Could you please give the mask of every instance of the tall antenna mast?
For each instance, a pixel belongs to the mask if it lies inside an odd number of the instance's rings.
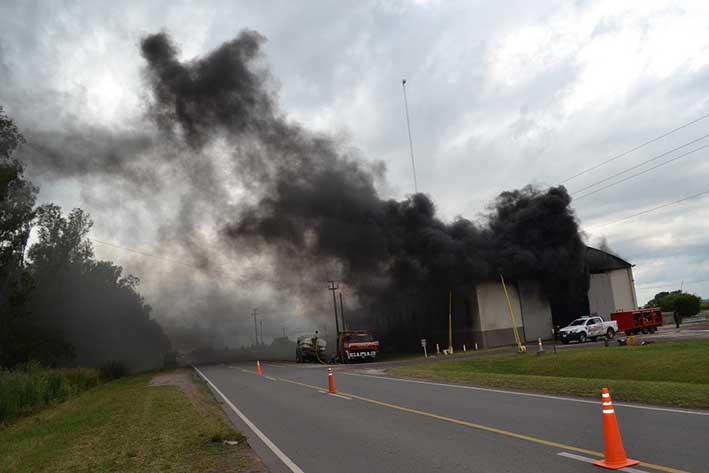
[[[402,79],[402,85],[406,116],[406,121],[407,125],[411,160],[413,175],[415,193],[418,193],[416,172],[414,156],[410,123],[408,106],[406,90],[406,79]]]

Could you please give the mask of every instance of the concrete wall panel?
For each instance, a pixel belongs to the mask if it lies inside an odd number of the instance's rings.
[[[608,320],[610,313],[615,310],[615,303],[613,291],[611,283],[611,279],[608,273],[602,273],[598,274],[591,274],[588,294],[589,306],[590,314],[598,314]],[[576,316],[589,315],[589,314],[576,314]]]
[[[609,273],[615,304],[614,310],[630,310],[637,307],[637,303],[631,268],[614,270]]]
[[[480,319],[480,329],[483,331],[506,329],[511,329],[512,325],[508,311],[506,300],[501,283],[497,282],[485,282],[477,285],[476,290],[478,305],[478,312]],[[519,297],[516,286],[507,284],[507,288],[517,327],[524,326],[521,317],[521,309]]]
[[[541,287],[537,282],[529,280],[527,281],[522,281],[518,284],[519,290],[521,310],[521,316],[524,328],[525,338],[526,342],[535,342],[539,338],[546,340],[552,338],[552,317],[550,304]]]

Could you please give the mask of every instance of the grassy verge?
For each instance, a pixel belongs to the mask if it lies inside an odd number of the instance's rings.
[[[564,350],[555,355],[548,352],[541,357],[534,354],[500,356],[406,366],[389,370],[394,375],[431,379],[482,386],[597,398],[600,387],[606,386],[611,390],[614,399],[662,405],[701,408],[709,408],[709,341],[690,341],[655,344],[640,347],[616,347]]]
[[[65,400],[100,383],[98,370],[86,368],[60,369],[56,370],[43,368],[37,363],[29,363],[12,371],[0,370],[0,425],[7,423],[23,415],[27,415],[53,403]]]
[[[144,374],[103,384],[53,408],[22,419],[0,431],[0,471],[105,472],[143,472],[148,471],[193,472],[238,472],[257,461],[246,445],[243,437],[228,424],[219,406],[204,388],[196,389],[190,399],[180,387],[172,385],[150,386],[151,374]],[[240,447],[225,445],[223,439],[239,440]]]
[[[376,361],[382,362],[387,361],[405,361],[417,359],[425,360],[423,351],[420,353],[384,353],[378,354]],[[463,356],[469,356],[476,353],[479,354],[481,353],[496,352],[515,349],[511,346],[502,346],[504,347],[487,348],[489,349],[472,350],[468,347],[467,351],[463,352],[462,349],[455,351],[453,355],[449,355],[445,358],[454,359]],[[434,358],[438,356],[444,356],[446,355],[437,355],[435,349],[435,344],[433,350],[428,352],[429,358]]]

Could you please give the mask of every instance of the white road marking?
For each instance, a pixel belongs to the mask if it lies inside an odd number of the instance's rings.
[[[391,381],[412,383],[472,390],[521,396],[565,401],[572,402],[598,405],[598,401],[587,400],[548,395],[529,393],[478,387],[435,382],[400,378],[394,378],[386,376],[380,376],[350,373],[342,370],[341,375],[356,376],[387,380]],[[615,406],[619,406],[637,409],[667,412],[685,414],[704,416],[709,416],[709,412],[696,411],[668,408],[638,405],[619,402],[614,402]]]
[[[285,465],[292,473],[304,473],[302,469],[299,467],[287,456],[252,422],[211,382],[197,367],[193,367],[196,371],[208,384],[216,392],[222,397],[227,404],[240,418],[261,440]]]
[[[326,394],[329,392],[322,390],[318,391],[322,394]]]
[[[243,373],[254,374],[254,372],[244,369],[240,368],[240,371],[245,372]]]
[[[556,455],[584,462],[593,464],[597,459],[590,458],[575,454],[567,452],[561,452]],[[620,471],[630,473],[648,473],[648,472],[629,467],[618,470]]]
[[[344,395],[333,393],[332,392],[331,396],[333,396],[348,400],[352,400],[353,399]],[[327,391],[326,394],[328,394]]]
[[[277,381],[277,379],[269,376],[265,376],[263,377],[272,381]]]

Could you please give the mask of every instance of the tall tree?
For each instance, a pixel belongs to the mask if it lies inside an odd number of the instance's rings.
[[[80,209],[74,209],[65,217],[58,206],[50,204],[38,208],[36,217],[37,240],[28,251],[36,286],[32,307],[47,326],[57,328],[75,348],[76,363],[94,365],[110,361],[122,361],[132,369],[146,369],[160,366],[166,353],[172,349],[170,343],[157,323],[150,318],[151,309],[137,292],[138,278],[123,274],[122,268],[107,261],[96,261],[88,235],[93,223],[89,215]]]
[[[49,363],[59,358],[69,356],[72,350],[57,334],[50,331],[41,325],[31,312],[29,302],[32,295],[33,279],[24,262],[24,255],[34,216],[34,206],[37,190],[28,180],[24,178],[22,165],[12,158],[13,154],[25,141],[17,127],[0,106],[0,366],[10,366],[33,359]]]

